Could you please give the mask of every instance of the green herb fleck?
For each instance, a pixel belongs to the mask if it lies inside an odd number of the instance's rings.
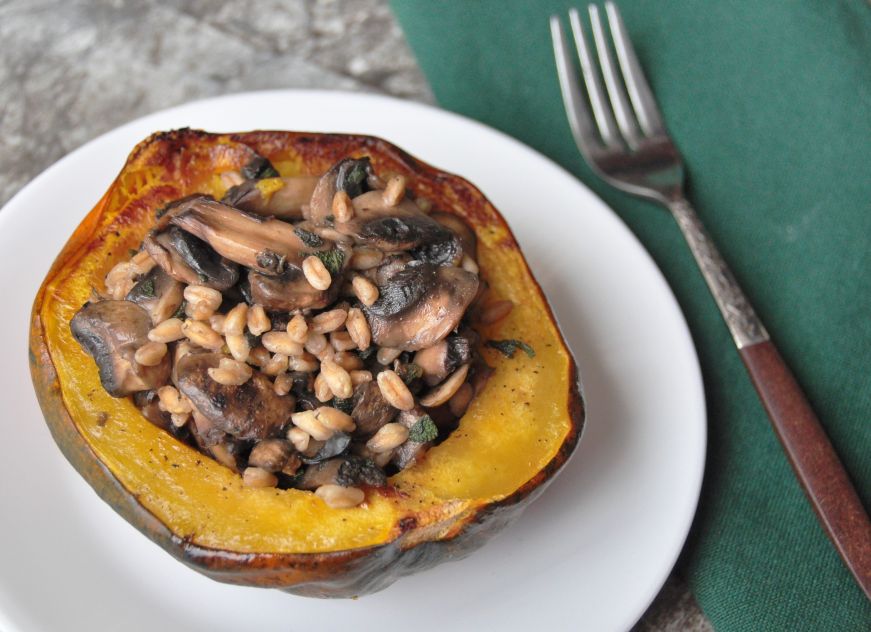
[[[366,190],[365,186],[370,169],[370,163],[368,158],[344,161],[340,167],[337,176],[336,183],[337,189],[347,192],[350,197],[355,197],[365,192]]]
[[[176,311],[172,316],[172,318],[176,318],[183,319],[186,317],[186,300],[183,300]]]
[[[490,340],[486,342],[486,346],[493,348],[499,351],[508,358],[512,358],[518,349],[524,351],[530,358],[535,357],[535,351],[530,345],[522,341],[514,339],[510,339],[506,340]]]
[[[408,439],[418,443],[423,443],[432,441],[436,439],[438,435],[438,429],[432,418],[428,415],[424,415],[413,425],[409,431]]]
[[[200,272],[197,273],[197,274],[199,282],[202,284],[205,284],[209,281],[208,276]]]
[[[241,173],[245,179],[257,179],[255,180],[277,177],[280,175],[270,162],[269,160],[261,156],[257,156],[241,169]]]
[[[154,278],[147,278],[139,283],[139,289],[142,295],[148,297],[152,297],[156,296]]]
[[[159,208],[157,210],[155,213],[155,218],[159,219],[169,211],[172,205],[172,201]]]
[[[419,378],[423,376],[423,371],[421,367],[414,363],[408,363],[401,366],[398,372],[400,376],[407,385]]]
[[[301,228],[295,228],[294,232],[303,242],[307,246],[311,248],[317,248],[322,246],[324,242],[322,238],[316,234]]]
[[[330,214],[325,216],[325,220],[329,225],[333,225],[335,222],[335,216],[332,214]]]
[[[137,255],[139,251],[135,249],[129,249],[128,252],[128,256],[132,258],[133,257]]]
[[[353,398],[342,398],[334,397],[330,402],[330,406],[350,415],[354,408],[354,403]]]
[[[341,270],[344,262],[345,256],[344,252],[337,249],[317,252],[315,254],[320,258],[331,275],[337,275]]]

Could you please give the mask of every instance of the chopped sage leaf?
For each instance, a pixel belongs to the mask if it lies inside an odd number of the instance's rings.
[[[530,358],[535,357],[535,351],[530,345],[522,341],[514,339],[510,339],[506,340],[490,340],[486,342],[486,346],[493,348],[499,351],[508,358],[512,358],[518,349],[524,351]]]
[[[352,159],[344,161],[340,166],[336,181],[336,186],[337,190],[343,190],[352,198],[357,197],[368,190],[367,182],[371,167],[369,157],[358,159]]]
[[[322,238],[316,234],[301,228],[295,228],[294,232],[303,242],[307,246],[311,248],[317,248],[322,246],[324,242]]]
[[[242,176],[247,179],[257,179],[255,180],[277,177],[280,175],[270,162],[269,160],[261,156],[257,156],[241,169]]]
[[[186,318],[186,304],[187,304],[186,300],[183,300],[176,311],[171,317],[176,318],[182,319]]]
[[[398,373],[405,383],[408,385],[415,380],[423,376],[423,371],[421,367],[414,363],[408,363],[400,366]]]
[[[341,271],[345,256],[343,251],[334,248],[333,250],[317,252],[314,254],[319,258],[320,258],[331,275],[336,275]]]
[[[438,435],[438,429],[432,418],[428,415],[424,415],[410,428],[408,438],[410,440],[419,443],[424,443],[432,441],[436,439]]]
[[[132,258],[132,257],[136,256],[139,252],[138,250],[134,249],[129,249],[128,252],[128,256]]]
[[[140,291],[143,296],[150,297],[155,297],[155,284],[153,278],[148,278],[140,282],[139,287]]]

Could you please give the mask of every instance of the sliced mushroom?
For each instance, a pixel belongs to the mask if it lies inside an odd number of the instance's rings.
[[[146,391],[138,391],[133,394],[133,400],[135,404],[146,419],[156,426],[166,431],[171,431],[176,430],[172,423],[170,414],[160,409],[159,403],[159,399],[155,390],[148,390]]]
[[[359,196],[369,190],[369,179],[373,172],[368,158],[355,159],[349,157],[339,162],[329,169],[319,180],[313,192],[308,212],[308,219],[317,224],[325,224],[333,213],[332,206],[333,199],[337,191],[344,191],[352,198]]]
[[[334,250],[334,244],[326,239],[319,247],[308,247],[296,232],[294,226],[281,220],[269,219],[241,211],[207,198],[200,198],[190,201],[170,222],[206,241],[214,250],[228,259],[265,275],[280,275],[292,266],[300,267],[305,257],[320,251]]]
[[[193,418],[192,431],[196,440],[201,449],[208,451],[212,447],[226,442],[229,438],[228,434],[214,425],[211,420],[207,418],[195,408],[192,410],[192,420]]]
[[[235,284],[238,280],[239,275],[238,268],[234,263],[220,256],[204,241],[172,225],[168,231],[170,245],[186,264],[197,273],[199,283],[221,290],[227,289]]]
[[[352,237],[337,230],[333,226],[325,224],[317,224],[311,221],[302,221],[294,224],[294,232],[309,248],[321,248],[324,244],[321,242],[334,242],[347,248],[349,254],[355,242]]]
[[[331,300],[329,291],[333,286],[326,291],[316,290],[306,280],[302,272],[297,268],[292,268],[279,276],[267,276],[251,271],[248,276],[251,300],[254,304],[261,304],[267,310],[291,311],[295,309],[318,308],[325,307]],[[334,286],[338,290],[338,283]]]
[[[407,351],[416,351],[436,344],[456,328],[478,289],[478,279],[477,275],[456,267],[440,267],[415,260],[396,273],[385,283],[379,287],[380,297],[371,307],[364,308],[372,333],[372,339],[377,345],[401,349]]]
[[[179,391],[186,395],[198,412],[216,428],[242,440],[259,440],[274,435],[286,424],[293,412],[294,400],[290,397],[277,395],[274,391],[272,382],[262,373],[255,371],[251,379],[239,386],[223,385],[211,379],[207,369],[217,367],[223,355],[215,353],[186,355],[179,360],[176,368]]]
[[[302,207],[308,205],[318,181],[318,177],[308,176],[281,178],[270,178],[266,180],[248,180],[229,189],[221,202],[250,213],[266,216],[272,216],[287,220],[303,220]]]
[[[311,464],[315,464],[340,455],[347,450],[351,442],[351,435],[343,432],[336,432],[320,446],[315,454],[311,456],[301,456],[302,463]]]
[[[186,204],[192,200],[203,198],[214,199],[210,196],[206,196],[196,193],[173,200],[157,210],[155,215],[157,220],[153,229],[154,232],[161,232],[167,228],[172,218],[185,207]]]
[[[400,271],[409,263],[413,260],[410,255],[403,253],[388,256],[378,267],[366,272],[368,277],[379,287],[387,283],[393,275]]]
[[[247,444],[243,442],[235,441],[228,437],[225,441],[213,445],[206,449],[206,453],[210,455],[221,464],[241,474],[242,472],[241,463],[243,462],[242,455],[246,448]]]
[[[456,234],[460,241],[464,253],[475,259],[477,258],[477,239],[475,234],[468,224],[459,217],[451,213],[437,211],[429,214],[430,217]]]
[[[238,281],[238,268],[235,264],[220,256],[205,242],[175,226],[171,226],[162,232],[149,234],[143,242],[145,248],[156,262],[169,276],[185,284],[200,284],[222,291],[231,287]]]
[[[440,233],[438,238],[434,238],[429,240],[423,240],[421,244],[412,249],[411,253],[415,259],[437,265],[446,266],[454,266],[460,264],[463,259],[464,252],[459,239],[453,232],[447,230],[443,233]]]
[[[409,438],[407,441],[395,449],[391,461],[398,469],[402,470],[407,468],[416,464],[432,445],[432,442],[419,442]],[[410,430],[424,417],[426,416],[426,412],[422,408],[416,407],[408,411],[400,411],[395,420]]]
[[[356,425],[355,437],[368,438],[384,425],[392,421],[398,411],[388,403],[383,396],[377,382],[373,380],[359,384],[355,389],[353,397],[354,405],[351,415]]]
[[[176,280],[186,284],[193,284],[199,281],[198,275],[181,257],[171,245],[169,236],[166,232],[160,233],[151,232],[143,241],[143,247],[156,262],[159,267],[165,271],[168,275]]]
[[[329,260],[340,264],[338,268],[330,270],[332,279],[330,286],[325,290],[318,290],[309,283],[300,268],[290,265],[281,275],[266,275],[252,270],[248,275],[248,291],[252,303],[261,304],[266,310],[279,310],[287,312],[298,309],[321,309],[335,301],[341,289],[343,276],[350,260],[350,250],[343,244],[338,244],[335,251],[341,254]]]
[[[422,368],[424,380],[430,386],[440,383],[458,367],[469,362],[472,356],[472,345],[469,337],[460,335],[452,335],[431,347],[420,350],[415,354],[413,362]]]
[[[414,258],[439,265],[457,265],[463,257],[463,251],[460,241],[455,233],[423,213],[412,201],[404,200],[394,207],[387,204],[381,191],[371,191],[353,199],[355,215],[349,222],[336,224],[336,230],[354,238],[357,243],[377,248],[385,252],[412,251]]]
[[[155,266],[151,271],[134,286],[125,298],[141,306],[149,313],[153,325],[155,325],[171,317],[179,308],[183,300],[183,285],[171,277],[159,266]]]
[[[99,369],[100,380],[105,390],[114,397],[122,397],[138,391],[154,389],[166,384],[170,376],[171,364],[168,353],[156,366],[145,367],[135,363],[134,356],[137,349],[148,342],[147,335],[152,326],[151,318],[143,308],[130,301],[107,300],[95,303],[86,303],[76,314],[70,322],[71,333],[79,343],[94,359]]]
[[[330,484],[348,487],[363,484],[378,486],[386,485],[386,477],[381,469],[376,466],[371,460],[355,455],[346,455],[317,463],[308,467],[298,483],[298,487],[302,489],[313,490],[323,485]]]

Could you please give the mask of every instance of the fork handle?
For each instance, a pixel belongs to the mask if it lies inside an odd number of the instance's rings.
[[[757,392],[795,472],[826,532],[867,597],[871,600],[871,522],[838,456],[805,396],[728,267],[717,250],[691,205],[684,198],[669,203],[669,207],[683,233],[728,326]]]

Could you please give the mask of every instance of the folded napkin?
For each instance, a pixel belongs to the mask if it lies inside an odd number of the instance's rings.
[[[691,199],[809,397],[867,506],[871,508],[871,8],[861,0],[816,2],[725,0],[717,2],[619,0],[618,4],[669,127],[689,166]],[[394,0],[393,8],[440,104],[507,132],[566,166],[614,208],[646,246],[668,279],[689,322],[703,370],[709,417],[708,464],[698,514],[679,568],[688,578],[699,604],[718,630],[871,630],[871,608],[823,532],[790,469],[713,302],[674,223],[666,212],[609,188],[590,172],[576,151],[565,119],[551,49],[547,16],[566,13],[572,3],[556,0],[507,0],[437,3],[426,0]]]

